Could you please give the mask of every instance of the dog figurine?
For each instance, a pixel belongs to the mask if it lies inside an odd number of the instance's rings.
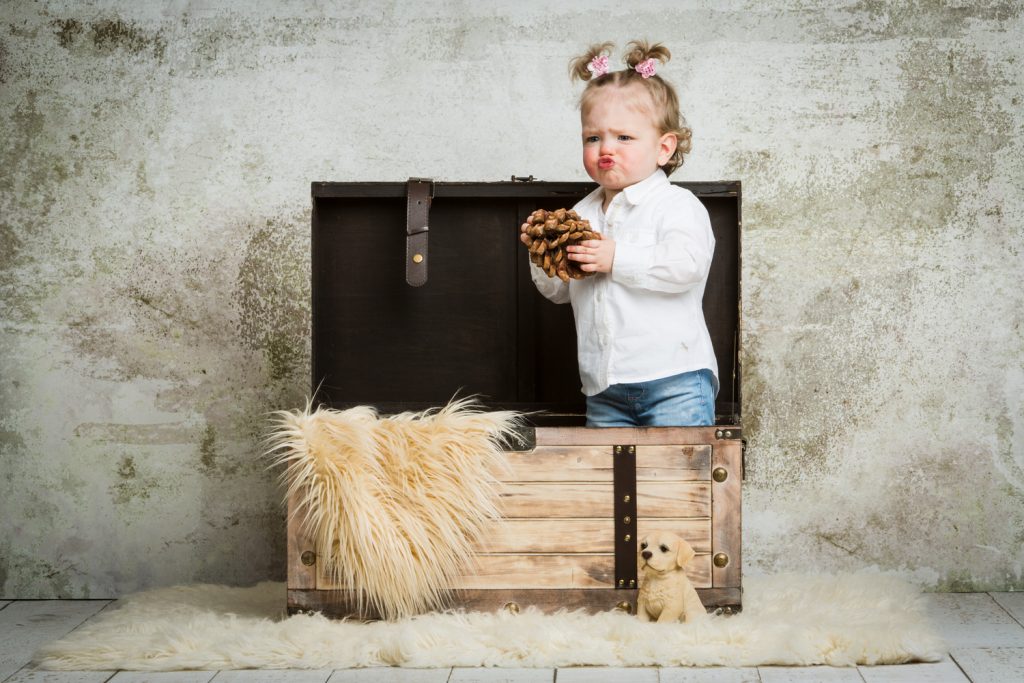
[[[684,568],[696,554],[693,548],[679,536],[668,532],[654,532],[641,539],[638,556],[638,568],[640,575],[640,584],[637,603],[637,616],[644,621],[654,620],[660,623],[674,622],[680,620],[689,622],[706,617],[707,613],[696,591],[686,575]]]

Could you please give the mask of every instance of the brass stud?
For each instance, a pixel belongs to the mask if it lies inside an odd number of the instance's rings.
[[[621,446],[615,446],[614,449],[614,453],[617,455],[621,454]]]
[[[715,566],[719,568],[723,568],[728,565],[730,560],[727,554],[723,553],[718,553],[714,555],[713,562]]]
[[[620,601],[616,606],[616,610],[622,611],[628,614],[632,614],[633,612],[632,604],[627,601]]]
[[[421,263],[423,260],[423,256],[420,254],[416,254],[412,257],[412,261],[417,264]]]
[[[716,430],[715,434],[716,438],[720,438],[719,439],[723,438],[723,431],[721,430]]]
[[[626,534],[624,540],[626,542],[632,541],[631,540],[631,536],[630,534]]]
[[[626,524],[630,524],[631,522],[632,521],[630,516],[625,516],[623,519],[623,523]]]
[[[631,445],[628,447],[628,451],[630,455],[635,454],[635,446]]]
[[[625,585],[625,580],[623,579],[619,579],[618,583],[619,587],[624,587]]]
[[[623,499],[623,502],[628,503],[630,502],[631,498],[632,497],[628,494],[626,494]]]
[[[316,560],[316,553],[307,550],[302,553],[300,557],[302,564],[306,566],[311,566],[315,564]]]
[[[724,433],[724,434],[726,438],[730,438],[732,437],[732,433],[730,430],[726,430]]]
[[[728,473],[726,469],[721,467],[717,467],[712,471],[712,476],[715,481],[720,483],[726,481],[728,477]]]
[[[636,580],[631,579],[630,582],[630,588],[635,588],[636,586]]]
[[[517,603],[513,602],[507,602],[502,608],[512,614],[518,614],[520,611],[520,607]]]

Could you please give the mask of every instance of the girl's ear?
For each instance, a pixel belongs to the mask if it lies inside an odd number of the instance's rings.
[[[677,148],[678,140],[676,133],[666,133],[660,137],[659,144],[658,165],[662,166],[666,164],[675,152]]]
[[[677,564],[680,568],[685,567],[695,555],[695,552],[691,546],[684,540],[680,539],[679,541],[676,560]]]

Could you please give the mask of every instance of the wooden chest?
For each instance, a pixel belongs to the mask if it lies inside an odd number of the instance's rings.
[[[519,223],[534,209],[570,207],[595,187],[591,184],[514,181],[501,183],[313,183],[312,236],[312,384],[320,403],[339,409],[369,403],[386,413],[442,406],[454,395],[477,394],[489,408],[531,411],[531,425],[509,457],[512,471],[502,484],[503,520],[482,546],[478,570],[454,584],[454,605],[485,610],[535,605],[548,610],[583,607],[593,611],[636,606],[636,539],[652,530],[669,530],[686,538],[698,553],[687,570],[706,608],[741,608],[741,483],[743,474],[739,359],[740,251],[740,183],[677,183],[693,191],[709,210],[717,246],[703,304],[719,364],[721,388],[716,404],[717,426],[700,428],[585,429],[571,308],[550,303],[537,293],[529,277],[528,255],[517,240]],[[288,533],[288,611],[318,610],[332,617],[354,614],[355,596],[319,571],[315,556],[290,505]]]

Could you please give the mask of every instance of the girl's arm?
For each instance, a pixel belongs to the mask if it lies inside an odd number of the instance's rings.
[[[563,282],[559,277],[552,278],[547,276],[543,269],[531,263],[530,266],[531,277],[539,292],[545,297],[553,302],[559,304],[570,302],[569,289],[569,282]]]
[[[706,281],[710,267],[715,243],[707,210],[695,199],[691,201],[672,202],[655,234],[655,244],[645,244],[619,240],[616,244],[611,277],[623,285],[670,293],[682,292]]]

